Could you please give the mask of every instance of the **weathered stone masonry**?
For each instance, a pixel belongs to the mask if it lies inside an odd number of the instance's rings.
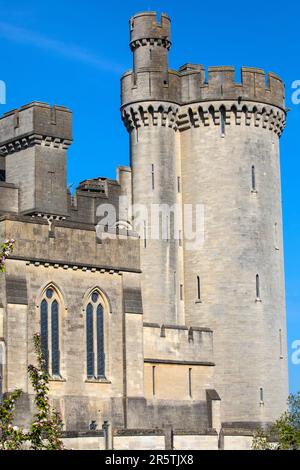
[[[159,19],[153,11],[134,15],[130,22],[130,47],[133,54],[133,69],[123,75],[121,81],[121,114],[130,139],[130,167],[118,167],[117,181],[101,177],[81,182],[73,197],[67,189],[66,152],[72,142],[72,114],[67,108],[34,102],[5,114],[0,119],[0,240],[13,237],[17,240],[15,253],[8,261],[6,273],[0,277],[0,305],[1,391],[5,393],[17,387],[25,391],[18,410],[18,422],[26,424],[32,411],[32,391],[26,372],[28,364],[34,361],[32,338],[34,332],[47,329],[47,349],[51,379],[50,398],[63,415],[67,444],[74,448],[162,449],[250,448],[252,431],[259,425],[271,422],[284,410],[288,395],[279,139],[285,127],[286,113],[283,81],[276,75],[253,68],[242,67],[241,82],[236,84],[234,67],[210,67],[207,72],[201,64],[186,64],[177,71],[168,69],[168,53],[171,46],[170,19],[163,13]],[[129,204],[180,206],[201,204],[204,208],[204,246],[189,250],[184,239],[151,240],[148,220],[140,234],[128,208],[119,205],[119,196],[127,196]],[[96,237],[97,209],[102,203],[114,205],[118,216],[117,228],[103,225],[104,237]],[[58,305],[58,316],[52,310],[52,295]],[[94,306],[101,304],[101,313]]]

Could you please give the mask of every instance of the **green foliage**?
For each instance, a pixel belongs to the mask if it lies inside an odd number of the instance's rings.
[[[62,423],[60,415],[50,407],[48,395],[49,389],[49,378],[46,372],[45,363],[41,348],[40,337],[37,333],[34,337],[34,344],[37,357],[38,367],[30,365],[28,369],[30,378],[35,392],[35,397],[34,401],[37,409],[34,419],[31,426],[30,435],[31,445],[33,450],[63,450],[63,445],[61,439]]]
[[[265,432],[261,429],[259,429],[254,437],[253,444],[253,450],[268,450],[272,449],[279,450],[300,450],[300,391],[295,395],[291,395],[288,399],[289,409]]]
[[[5,270],[5,262],[8,256],[11,255],[14,249],[15,240],[11,239],[12,240],[8,240],[4,243],[0,245],[0,272],[4,272]]]
[[[25,432],[23,435],[23,431],[16,426],[13,426],[14,413],[15,409],[16,402],[19,398],[22,392],[21,390],[16,390],[8,395],[0,407],[0,449],[7,450],[20,450],[25,439]]]
[[[36,406],[36,410],[29,430],[25,430],[13,425],[15,405],[22,392],[19,390],[10,393],[0,406],[0,449],[7,450],[18,450],[26,448],[33,450],[63,450],[63,444],[61,439],[61,435],[63,424],[60,415],[50,407],[48,395],[49,389],[49,379],[48,375],[45,371],[45,363],[41,348],[40,334],[36,334],[33,339],[37,360],[37,367],[30,365],[28,368],[28,372],[35,394],[34,402]]]

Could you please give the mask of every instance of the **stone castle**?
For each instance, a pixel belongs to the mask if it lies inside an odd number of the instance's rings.
[[[118,167],[116,181],[101,177],[83,181],[72,197],[66,186],[66,152],[72,141],[72,115],[68,108],[35,102],[4,114],[0,120],[0,240],[16,238],[16,247],[0,280],[0,346],[2,354],[0,395],[19,387],[24,391],[18,410],[17,421],[26,425],[33,411],[32,392],[27,375],[27,365],[35,362],[32,335],[39,330],[51,380],[50,399],[62,415],[65,426],[65,442],[73,448],[156,449],[237,449],[250,447],[253,430],[274,421],[285,409],[288,391],[279,140],[286,121],[284,85],[278,75],[254,68],[241,68],[241,83],[236,83],[234,67],[209,67],[208,74],[202,65],[186,64],[177,71],[168,68],[168,52],[171,46],[170,19],[164,14],[158,19],[155,12],[144,12],[130,19],[130,47],[133,54],[133,69],[122,75],[122,118],[130,137],[130,167]],[[132,204],[151,210],[153,206],[202,207],[204,242],[190,249],[184,231],[179,230],[179,237],[151,237],[151,221],[145,219],[143,225],[129,214]],[[117,215],[117,224],[99,222],[98,206],[112,204]],[[103,227],[102,236],[98,236],[96,226]],[[170,212],[169,225],[174,227],[174,218]],[[120,206],[120,199],[127,201],[127,207]]]

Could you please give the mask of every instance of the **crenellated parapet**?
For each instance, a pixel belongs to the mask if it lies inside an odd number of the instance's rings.
[[[126,72],[122,78],[122,105],[134,102],[148,100],[166,100],[182,105],[198,101],[236,100],[240,105],[243,101],[251,101],[275,106],[285,110],[285,89],[283,81],[273,73],[266,75],[264,71],[260,69],[242,67],[241,72],[241,83],[235,82],[235,67],[209,67],[207,81],[205,68],[201,65],[187,64],[178,71],[169,70],[166,74],[156,70],[143,70],[138,73],[131,71]]]
[[[4,114],[0,119],[0,153],[5,155],[20,151],[36,145],[52,148],[65,150],[72,144],[72,114],[67,108],[60,106],[55,106],[51,107],[49,104],[38,102],[33,102],[20,108]]]
[[[4,114],[0,119],[0,155],[5,159],[5,182],[18,187],[19,201],[19,213],[34,215],[39,213],[51,216],[68,217],[68,209],[66,171],[66,151],[72,142],[72,114],[70,110],[62,106],[51,106],[47,103],[33,102]]]
[[[149,11],[136,14],[130,20],[130,45],[133,50],[141,45],[146,45],[145,40],[148,41],[149,40],[151,44],[158,41],[160,45],[169,48],[171,44],[170,39],[170,20],[169,16],[163,13],[161,14],[160,18],[157,17],[157,13]]]
[[[201,83],[199,94],[195,93],[194,96],[189,95],[183,88],[182,101],[189,102],[195,100],[225,100],[252,101],[270,104],[285,109],[285,90],[283,81],[275,74],[270,72],[267,76],[263,70],[255,68],[242,67],[241,72],[241,80],[239,84],[235,80],[235,67],[208,67],[208,79],[206,83],[204,74],[202,69],[198,74],[193,74],[192,80],[200,79]]]

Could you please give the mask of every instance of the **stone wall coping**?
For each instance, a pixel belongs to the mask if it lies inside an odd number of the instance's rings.
[[[159,329],[163,328],[167,329],[182,330],[188,331],[190,330],[204,332],[213,333],[213,330],[209,328],[205,327],[189,327],[185,325],[165,325],[163,324],[161,325],[157,323],[152,323],[144,322],[143,325],[146,328],[155,328]]]
[[[176,436],[186,436],[184,435],[193,436],[218,436],[218,434],[216,430],[214,429],[196,429],[191,430],[187,429],[188,430],[180,429],[174,429],[173,431],[173,435]]]
[[[155,428],[157,429],[114,429],[113,434],[115,436],[164,436],[165,434],[163,430],[161,429]]]
[[[144,363],[158,364],[183,365],[203,366],[214,367],[215,363],[214,362],[204,361],[192,361],[186,360],[188,361],[180,360],[159,359],[145,358],[144,359]]]
[[[24,214],[19,215],[10,213],[8,213],[0,216],[0,222],[8,220],[14,222],[14,221],[18,222],[34,224],[43,225],[48,225],[47,220],[41,217],[35,216],[34,217]],[[54,226],[57,227],[67,228],[87,231],[91,231],[95,232],[95,225],[86,223],[69,220],[54,220]],[[129,238],[138,239],[138,234],[133,231],[125,231]],[[115,232],[108,231],[107,234]],[[122,236],[121,230],[120,235]]]
[[[80,438],[99,437],[104,437],[104,431],[100,430],[96,431],[63,431],[62,433],[62,437],[65,438]]]

